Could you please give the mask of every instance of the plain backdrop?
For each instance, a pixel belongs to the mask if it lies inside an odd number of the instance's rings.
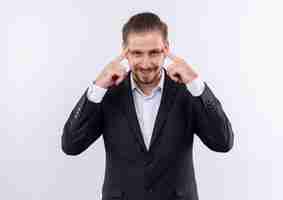
[[[74,106],[91,81],[95,79],[106,64],[120,53],[122,25],[134,14],[144,11],[152,11],[159,15],[169,26],[169,40],[172,51],[192,64],[209,86],[220,101],[232,124],[235,136],[235,143],[233,149],[227,153],[212,152],[195,136],[194,159],[199,195],[201,200],[209,199],[226,200],[283,200],[282,187],[282,152],[283,132],[281,116],[283,112],[282,77],[282,48],[283,44],[282,7],[280,1],[241,0],[157,1],[113,1],[67,0],[56,1],[30,0],[0,1],[0,132],[0,199],[43,200],[57,199],[80,200],[100,199],[104,174],[105,158],[102,136],[84,152],[77,156],[66,156],[61,149],[61,138],[63,126]]]

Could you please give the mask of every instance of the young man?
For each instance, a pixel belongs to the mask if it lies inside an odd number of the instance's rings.
[[[147,12],[137,14],[131,17],[123,27],[123,50],[121,54],[107,65],[84,93],[71,113],[64,127],[62,138],[62,150],[69,155],[78,155],[85,150],[102,135],[105,147],[106,157],[106,164],[102,195],[103,200],[117,199],[138,200],[170,200],[177,199],[198,200],[198,195],[193,164],[192,151],[194,134],[196,134],[209,149],[218,152],[227,152],[232,148],[234,137],[231,125],[220,103],[208,86],[184,59],[174,56],[170,51],[167,35],[167,25],[155,14]],[[123,59],[127,59],[130,67],[129,73],[120,63]],[[164,61],[167,56],[173,61],[165,70]]]

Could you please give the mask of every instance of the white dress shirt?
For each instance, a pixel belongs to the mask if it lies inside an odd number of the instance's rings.
[[[145,95],[142,91],[137,85],[133,79],[132,74],[130,74],[131,86],[136,111],[139,123],[147,149],[149,149],[149,146],[154,126],[155,120],[161,100],[161,98],[164,86],[165,74],[164,70],[162,69],[161,78],[158,85],[153,89],[150,95]],[[100,87],[92,83],[89,86],[87,94],[87,98],[91,101],[97,103],[101,102],[103,97],[106,93],[107,89]],[[204,89],[205,85],[199,75],[198,77],[191,82],[185,85],[190,92],[193,96],[197,96],[201,95]]]

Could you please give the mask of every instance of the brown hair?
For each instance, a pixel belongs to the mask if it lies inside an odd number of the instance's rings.
[[[168,28],[166,24],[155,14],[151,12],[142,12],[144,13],[139,13],[131,17],[126,24],[125,23],[122,29],[122,33],[123,45],[125,45],[126,46],[128,41],[127,41],[129,33],[141,33],[153,31],[160,31],[163,37],[164,41],[169,41],[167,40],[168,34]]]

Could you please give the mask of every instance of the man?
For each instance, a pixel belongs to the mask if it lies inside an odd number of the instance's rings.
[[[216,152],[227,152],[232,148],[234,137],[231,125],[219,101],[214,95],[208,86],[185,60],[174,55],[170,51],[167,35],[167,25],[155,14],[147,12],[133,15],[123,27],[123,51],[119,56],[108,64],[84,93],[71,113],[64,127],[62,138],[62,150],[69,155],[77,155],[85,150],[102,135],[105,147],[106,157],[106,164],[104,180],[102,191],[102,200],[118,199],[137,200],[171,200],[175,199],[198,200],[198,195],[192,158],[193,138],[195,133],[207,147]],[[127,59],[130,67],[129,73],[120,63],[123,59]],[[170,58],[173,62],[166,69],[162,66],[166,57]]]

